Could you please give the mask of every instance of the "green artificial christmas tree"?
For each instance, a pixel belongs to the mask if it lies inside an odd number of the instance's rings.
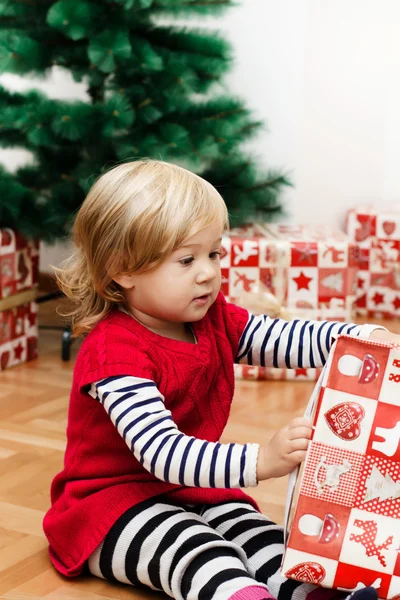
[[[66,234],[73,216],[96,177],[115,164],[128,160],[150,157],[178,163],[202,175],[219,189],[227,203],[233,224],[245,221],[260,212],[267,214],[280,211],[279,190],[289,182],[280,172],[259,173],[252,159],[240,150],[240,145],[262,126],[240,100],[214,94],[213,85],[221,80],[231,64],[231,46],[214,32],[160,24],[161,18],[216,14],[232,4],[231,0],[44,0],[0,0],[0,71],[37,77],[44,76],[55,66],[69,70],[76,81],[86,83],[90,102],[52,100],[38,90],[14,94],[0,86],[0,145],[5,148],[22,147],[33,153],[35,162],[12,173],[0,166],[0,225],[17,229],[26,235],[51,240]]]

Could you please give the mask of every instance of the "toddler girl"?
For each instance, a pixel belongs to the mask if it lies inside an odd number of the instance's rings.
[[[51,490],[52,505],[43,522],[53,564],[63,574],[74,578],[84,570],[104,579],[159,590],[178,600],[325,600],[344,598],[347,594],[285,579],[279,571],[283,552],[283,530],[259,512],[256,502],[241,490],[266,479],[285,476],[304,460],[311,433],[311,423],[305,418],[294,419],[266,444],[221,444],[219,440],[227,422],[234,389],[234,363],[296,368],[319,367],[326,361],[332,342],[340,334],[398,340],[396,336],[375,326],[294,320],[290,322],[249,314],[246,310],[227,303],[221,293],[220,243],[228,221],[227,209],[219,193],[208,182],[180,167],[148,159],[120,165],[98,178],[78,212],[74,225],[75,253],[58,275],[61,290],[77,304],[72,316],[74,336],[85,336],[76,361],[70,400],[64,470],[54,478]],[[352,594],[358,600],[376,600],[375,589],[366,587]]]

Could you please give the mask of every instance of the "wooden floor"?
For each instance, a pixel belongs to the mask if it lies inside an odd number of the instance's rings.
[[[67,579],[57,574],[50,564],[47,552],[47,543],[42,531],[42,519],[49,506],[49,488],[52,478],[62,467],[68,399],[74,359],[78,348],[78,342],[73,346],[71,363],[63,363],[60,358],[60,332],[41,329],[39,346],[40,356],[38,360],[0,373],[0,598],[8,600],[46,599],[51,600],[98,600],[104,598],[145,600],[167,598],[162,594],[138,591],[128,586],[110,584],[96,578]],[[301,415],[313,387],[313,383],[259,382],[241,382],[237,384],[230,422],[224,434],[223,441],[266,443],[274,431],[294,416]],[[286,484],[286,479],[264,482],[249,492],[259,503],[263,511],[278,522],[282,523]],[[55,307],[58,302],[50,302],[40,306],[40,324],[56,324]],[[400,325],[389,324],[390,328],[400,330]]]

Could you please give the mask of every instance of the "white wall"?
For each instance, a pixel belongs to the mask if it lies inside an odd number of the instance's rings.
[[[279,0],[245,0],[240,8],[231,11],[226,26],[236,49],[237,65],[229,80],[231,90],[244,93],[250,104],[269,123],[269,133],[261,136],[254,146],[270,164],[284,166],[291,170],[295,188],[286,194],[291,219],[301,222],[318,223],[326,221],[342,227],[347,208],[357,202],[400,203],[400,3],[396,0]]]
[[[400,152],[400,4],[397,0],[242,0],[242,5],[231,9],[224,18],[203,20],[202,25],[221,29],[233,42],[236,58],[234,69],[227,78],[226,89],[243,97],[258,116],[267,122],[268,129],[249,145],[263,163],[289,170],[296,188],[287,190],[284,195],[290,219],[300,222],[330,222],[342,226],[346,209],[356,202],[400,202],[400,179],[398,175]],[[82,96],[85,92],[62,75],[49,83],[46,91],[54,97]],[[41,264],[43,270],[49,262],[56,263],[65,252],[59,248],[49,248],[42,253]],[[17,159],[8,151],[2,151],[0,160],[11,165]],[[4,75],[0,80],[11,88],[17,79]],[[25,78],[23,85],[29,84]]]
[[[337,0],[330,2],[310,0],[305,39],[304,103],[298,125],[298,155],[296,163],[297,194],[294,215],[299,218],[304,207],[308,220],[322,221],[325,217],[341,223],[346,208],[357,201],[380,201],[399,202],[400,196],[399,160],[400,138],[400,78],[400,3],[396,0]]]

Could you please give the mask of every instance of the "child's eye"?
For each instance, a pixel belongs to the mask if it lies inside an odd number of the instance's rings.
[[[213,259],[218,259],[220,257],[221,253],[220,251],[215,251],[211,253],[210,256]]]
[[[193,262],[194,258],[193,256],[189,256],[191,257],[187,257],[183,259],[182,259],[179,261],[182,265],[187,266],[191,264]]]

